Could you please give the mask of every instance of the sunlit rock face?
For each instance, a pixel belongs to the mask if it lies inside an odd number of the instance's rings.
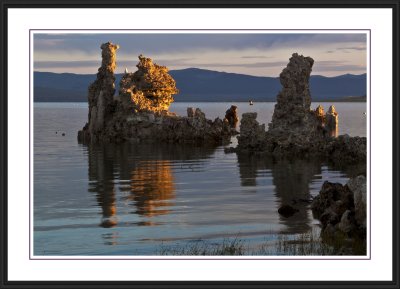
[[[328,110],[325,117],[326,122],[326,126],[329,132],[337,129],[339,120],[338,119],[338,113],[337,113],[334,105],[331,105]]]
[[[233,105],[231,105],[231,107],[226,111],[224,121],[227,121],[231,127],[235,128],[239,120],[238,115],[237,106]]]
[[[321,123],[325,123],[325,117],[324,110],[323,106],[319,105],[318,105],[317,109],[316,107],[315,113],[318,119]]]
[[[172,95],[179,93],[175,81],[168,73],[168,69],[164,66],[157,65],[149,58],[139,55],[139,62],[137,65],[138,70],[133,73],[126,73],[122,78],[120,84],[120,89],[119,93],[122,101],[127,108],[132,108],[138,111],[144,111],[157,112],[168,111],[170,105],[174,100]]]

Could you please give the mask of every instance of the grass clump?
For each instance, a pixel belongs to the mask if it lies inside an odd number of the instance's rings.
[[[179,244],[175,245],[165,246],[167,245],[162,245],[157,255],[185,255],[192,256],[190,255],[205,256],[224,256],[228,255],[232,256],[243,255],[245,254],[244,242],[237,238],[231,239],[223,239],[222,243],[211,243],[206,241],[200,240],[196,241],[192,244],[187,244],[180,246]]]

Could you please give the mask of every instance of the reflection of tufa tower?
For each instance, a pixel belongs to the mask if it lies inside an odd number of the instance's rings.
[[[123,144],[119,145],[109,144],[90,144],[88,147],[89,171],[89,178],[90,182],[89,191],[95,193],[98,205],[101,209],[102,218],[100,225],[105,228],[113,227],[118,225],[117,210],[117,199],[125,199],[133,201],[132,204],[136,208],[135,213],[144,217],[151,217],[170,213],[166,207],[173,206],[171,200],[175,198],[175,187],[171,161],[162,159],[164,153],[158,148],[140,147],[130,144]],[[140,155],[145,156],[149,154],[149,150],[152,152],[151,156],[158,155],[161,159],[138,160],[134,156]],[[117,175],[120,180],[129,180],[129,188],[122,184],[118,187],[116,180]],[[118,191],[129,191],[128,195],[117,196]],[[148,225],[152,223],[145,221],[140,224]]]
[[[286,226],[281,233],[304,233],[309,231],[311,219],[308,213],[308,203],[297,200],[307,200],[309,197],[310,185],[315,175],[321,174],[321,164],[318,160],[312,161],[299,159],[294,161],[280,160],[276,160],[272,157],[268,157],[260,158],[253,154],[238,154],[239,169],[242,186],[257,186],[257,175],[262,171],[270,170],[272,175],[272,181],[275,187],[275,193],[277,205],[276,212],[278,216],[278,208],[282,205],[290,205],[294,206],[299,210],[293,217],[287,218],[279,215],[280,222]]]
[[[89,176],[90,184],[89,191],[95,193],[97,201],[102,211],[102,219],[100,226],[107,228],[113,227],[117,225],[117,219],[116,215],[117,211],[116,206],[116,198],[115,187],[113,177],[114,177],[113,164],[113,150],[104,146],[89,146],[88,149],[89,171]]]
[[[169,210],[163,208],[173,205],[170,200],[175,198],[175,192],[174,180],[171,167],[171,161],[167,160],[156,160],[139,163],[137,167],[131,172],[131,194],[130,198],[135,201],[135,205],[137,209],[136,213],[148,217],[167,214]]]

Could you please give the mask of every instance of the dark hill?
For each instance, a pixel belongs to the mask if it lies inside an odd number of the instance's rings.
[[[278,78],[268,77],[261,77],[232,73],[220,72],[195,68],[189,68],[181,70],[171,70],[170,73],[176,81],[180,93],[174,97],[176,101],[194,101],[198,102],[203,101],[209,101],[213,102],[220,101],[246,101],[250,100],[257,101],[275,101],[277,94],[281,88]],[[90,83],[95,80],[96,75],[64,73],[34,72],[34,101],[59,102],[87,102],[87,89]],[[358,75],[345,74],[337,77],[311,76],[310,82],[312,99],[315,101],[345,101],[350,97],[359,97],[351,99],[362,101],[366,99],[359,96],[366,96],[366,74]],[[118,84],[121,78],[122,74],[116,74],[116,83]]]

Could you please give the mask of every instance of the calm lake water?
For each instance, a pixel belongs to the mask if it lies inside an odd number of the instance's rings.
[[[163,246],[185,246],[201,240],[217,244],[227,238],[239,238],[251,249],[269,241],[273,242],[280,235],[295,236],[318,226],[318,221],[314,220],[308,206],[304,204],[298,207],[300,211],[290,218],[281,217],[277,211],[281,204],[289,204],[295,199],[318,194],[324,180],[346,183],[348,179],[347,174],[321,162],[300,160],[292,162],[272,160],[224,153],[224,147],[211,148],[157,144],[151,145],[126,144],[116,145],[82,145],[77,143],[77,132],[87,122],[87,103],[34,103],[34,255],[41,256],[82,255],[158,255]],[[366,136],[366,103],[334,103],[339,114],[340,133],[355,136]],[[231,103],[174,103],[169,110],[185,116],[187,106],[200,107],[208,118],[223,117]],[[246,103],[238,103],[239,113],[257,111],[259,123],[269,123],[275,103],[260,103],[250,106]],[[237,144],[234,137],[231,146]],[[313,103],[311,107],[315,107],[320,103]],[[326,110],[329,104],[323,104]]]

